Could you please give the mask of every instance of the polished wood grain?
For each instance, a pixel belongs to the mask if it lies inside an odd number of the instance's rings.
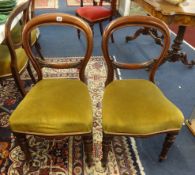
[[[162,20],[168,24],[173,24],[189,26],[194,26],[195,24],[195,1],[193,0],[187,0],[182,3],[181,3],[178,5],[173,5],[163,0],[132,0],[141,6],[148,14],[149,14],[158,18]]]
[[[23,13],[22,19],[20,21],[22,26],[24,26],[28,21],[29,19],[29,13],[30,1],[24,1],[24,3],[20,3],[12,12],[9,17],[5,25],[5,43],[7,46],[9,50],[11,58],[10,66],[12,74],[12,75],[19,90],[24,97],[26,93],[26,92],[24,88],[24,83],[21,81],[20,74],[21,73],[27,68],[29,74],[34,83],[35,81],[35,79],[32,73],[29,62],[27,60],[26,65],[26,66],[24,65],[22,70],[18,70],[17,61],[18,57],[17,59],[16,50],[17,49],[21,47],[22,47],[22,41],[18,42],[20,43],[15,43],[12,38],[12,33],[11,35],[12,29],[12,25],[14,21],[14,20],[19,14]],[[22,32],[23,28],[24,27],[22,27],[20,31],[18,32]],[[7,78],[6,76],[2,78]]]
[[[154,82],[155,73],[160,65],[166,60],[166,56],[168,52],[170,44],[170,35],[169,30],[167,25],[159,19],[149,16],[125,16],[127,17],[122,17],[115,20],[110,23],[106,28],[103,35],[102,44],[102,49],[104,58],[107,65],[107,78],[105,84],[106,88],[114,79],[114,73],[116,69],[124,69],[133,70],[144,69],[148,66],[147,63],[129,63],[132,61],[128,59],[128,63],[122,63],[112,59],[109,49],[109,39],[112,33],[120,29],[125,28],[130,26],[134,27],[140,26],[138,27],[145,28],[156,29],[157,31],[162,33],[163,37],[162,49],[153,63],[153,65],[149,71],[149,80]],[[103,144],[102,146],[103,148],[102,166],[106,167],[108,156],[108,152],[111,151],[110,148],[111,141],[114,136],[121,136],[138,137],[142,138],[143,137],[147,137],[160,134],[167,134],[163,146],[162,150],[159,157],[159,162],[167,158],[167,153],[174,141],[175,137],[178,133],[180,129],[172,129],[164,131],[164,130],[158,132],[147,134],[149,133],[140,134],[132,133],[128,133],[118,132],[114,129],[118,127],[116,122],[115,126],[112,126],[112,131],[106,132],[103,127]],[[121,122],[119,126],[122,126]],[[109,91],[107,88],[107,93]],[[103,108],[104,111],[104,105]],[[143,117],[144,118],[144,114]]]
[[[23,38],[23,46],[27,54],[30,61],[36,72],[38,77],[36,81],[37,83],[43,79],[42,67],[48,67],[58,69],[78,68],[79,73],[79,77],[82,82],[86,83],[85,74],[85,69],[88,62],[91,56],[93,47],[93,35],[91,29],[89,25],[79,18],[68,14],[60,13],[54,13],[50,14],[45,14],[37,16],[30,20],[25,26],[22,34]],[[86,45],[85,52],[84,56],[82,60],[67,64],[67,63],[60,62],[57,63],[39,59],[35,56],[29,41],[30,41],[30,34],[33,29],[44,25],[48,25],[52,26],[53,25],[70,26],[74,29],[78,29],[83,32],[86,40]],[[74,131],[77,133],[62,133],[62,135],[52,134],[45,135],[41,133],[34,134],[22,131],[23,132],[15,132],[13,131],[20,146],[22,150],[25,154],[26,160],[29,164],[33,161],[28,147],[28,142],[26,138],[26,134],[33,135],[37,135],[44,138],[49,139],[61,139],[62,137],[79,135],[82,136],[84,144],[84,149],[86,156],[86,161],[88,166],[92,166],[93,162],[92,154],[93,146],[92,131],[92,127],[91,130],[86,132],[78,131]],[[41,113],[41,109],[35,109],[37,113]],[[69,100],[70,99],[64,99],[64,101]],[[46,118],[49,116],[45,116]],[[47,119],[44,120],[47,121]],[[49,87],[52,88],[54,87]]]
[[[185,31],[187,26],[195,26],[195,1],[193,0],[187,0],[177,5],[174,5],[170,3],[163,0],[132,0],[135,2],[145,10],[148,14],[157,18],[165,22],[170,25],[171,24],[179,25],[178,26],[178,31],[170,50],[167,56],[167,60],[172,62],[181,61],[182,63],[191,67],[191,66],[195,65],[195,61],[193,60],[189,61],[185,52],[183,50],[182,52],[181,44],[183,43]],[[127,36],[126,38],[126,42],[127,42],[138,37],[140,34],[144,34],[143,31],[139,30],[132,36]],[[153,35],[155,37],[153,37],[156,43],[159,44],[160,37]],[[147,34],[151,35],[151,31],[149,29]]]

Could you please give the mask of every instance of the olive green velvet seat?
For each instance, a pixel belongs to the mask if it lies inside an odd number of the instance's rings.
[[[102,114],[103,136],[103,144],[102,148],[103,150],[102,165],[105,167],[107,163],[108,154],[113,136],[143,137],[147,137],[159,134],[166,134],[162,149],[159,157],[159,161],[165,160],[169,150],[181,128],[184,121],[184,117],[180,109],[174,104],[164,95],[162,90],[155,83],[155,75],[160,65],[166,62],[166,59],[170,45],[170,35],[168,27],[164,22],[156,18],[149,16],[127,16],[115,19],[105,28],[102,41],[102,49],[104,58],[107,65],[107,78],[105,84],[105,89],[102,102]],[[158,40],[160,47],[155,46],[151,44],[152,41],[149,37],[144,40],[144,44],[138,47],[138,43],[134,45],[127,43],[127,47],[123,47],[126,57],[121,59],[119,55],[117,55],[116,59],[113,58],[109,44],[110,36],[115,32],[121,32],[129,30],[130,34],[136,28],[140,28],[132,36],[126,36],[126,38],[121,34],[122,39],[126,39],[126,42],[131,40],[131,42],[141,34],[141,30],[145,34],[156,36],[155,41]],[[122,69],[125,69],[125,76],[127,79],[123,80],[120,75],[116,76],[114,74]],[[154,58],[151,58],[150,49],[157,49]],[[143,55],[142,59],[133,58],[134,52],[141,57]],[[145,44],[147,47],[140,51],[140,48]],[[148,78],[144,79],[146,73],[148,74]],[[120,61],[124,59],[124,63]],[[115,77],[119,77],[118,81]],[[120,41],[121,37],[117,40]]]
[[[12,74],[10,66],[11,58],[9,50],[7,46],[5,45],[0,45],[0,59],[1,57],[0,62],[0,78],[5,77],[13,75]],[[26,67],[28,59],[27,60],[27,55],[26,55],[24,50],[22,49],[24,48],[17,48],[19,49],[15,49],[16,56],[21,59],[17,59],[17,67],[19,71],[20,72]]]
[[[87,87],[84,83],[78,80],[56,79],[45,79],[38,82],[23,99],[11,116],[9,120],[11,129],[14,132],[24,133],[28,134],[45,135],[63,135],[82,134],[91,132],[92,124],[92,109],[91,102]]]
[[[103,129],[105,133],[119,133],[127,135],[130,133],[132,135],[146,135],[177,130],[181,128],[184,118],[182,112],[170,101],[166,98],[158,87],[151,82],[147,80],[135,79],[130,80],[116,80],[109,84],[105,90],[103,101],[103,115]]]
[[[19,21],[16,26],[12,29],[11,34],[11,36],[13,43],[20,43],[22,40],[22,32],[21,32],[23,28],[23,27],[20,23]],[[37,39],[37,33],[36,29],[34,29],[31,36],[31,41],[32,45],[34,45]],[[4,42],[3,40],[2,44],[6,44],[5,40]]]
[[[26,161],[29,162],[33,161],[31,155],[31,153],[28,148],[28,139],[26,135],[30,135],[42,137],[45,139],[62,139],[59,141],[64,142],[62,137],[81,136],[84,146],[85,156],[88,166],[92,166],[93,162],[92,154],[93,149],[92,126],[93,122],[92,103],[87,85],[87,79],[85,75],[85,70],[88,62],[92,54],[93,44],[93,34],[89,25],[79,18],[72,15],[61,13],[54,13],[50,14],[43,14],[35,17],[28,21],[24,27],[22,35],[23,47],[32,65],[37,76],[35,83],[19,104],[11,115],[9,119],[10,128],[16,138],[17,142],[21,148],[25,155]],[[67,35],[67,27],[69,27],[73,30],[78,29],[82,31],[85,42],[85,48],[81,57],[81,59],[72,59],[68,61],[65,59],[60,61],[58,60],[51,60],[49,59],[45,60],[37,59],[36,55],[31,46],[31,34],[35,28],[44,26],[46,25],[52,27],[60,25],[64,27],[64,31]],[[43,74],[44,67],[52,69],[72,69],[78,74],[78,78],[74,79],[68,76],[62,77],[57,77],[53,78],[49,77],[45,78]],[[70,37],[74,38],[75,33],[73,32]],[[63,49],[67,51],[69,47],[68,45]],[[46,32],[42,37],[48,37]],[[20,7],[26,7],[25,3]],[[83,44],[79,45],[83,50]],[[66,42],[63,38],[61,42]]]
[[[32,73],[32,71],[26,55],[22,45],[22,35],[23,27],[28,20],[29,4],[30,6],[31,1],[28,1],[23,9],[22,4],[21,4],[15,7],[13,11],[10,14],[5,24],[5,38],[3,42],[0,46],[0,80],[4,79],[11,76],[13,77],[18,88],[23,96],[26,94],[24,84],[21,80],[20,73],[22,73],[25,68],[26,68],[33,82],[35,82],[35,79]],[[37,39],[36,33],[37,33],[36,29],[35,28],[31,34],[31,41],[30,41],[32,45],[36,43]],[[20,21],[16,24],[14,28],[12,29],[13,24],[14,26],[14,21],[15,21],[19,14],[23,14]]]
[[[10,69],[11,58],[10,51],[7,46],[7,45],[2,44],[1,46],[0,44],[0,69],[0,78],[10,76],[12,76],[11,67]],[[20,74],[24,68],[26,68],[28,60],[24,50],[22,47],[18,47],[20,48],[15,49],[16,57],[20,59],[17,59],[17,67]],[[16,28],[14,28],[13,33],[11,32],[12,36],[13,35],[12,39],[13,43],[17,43],[21,42],[21,26],[18,24]],[[36,41],[36,30],[33,30],[31,37],[32,46]]]

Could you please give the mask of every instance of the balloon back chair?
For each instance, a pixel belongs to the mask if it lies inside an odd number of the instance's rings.
[[[34,82],[35,82],[27,57],[23,48],[22,47],[22,33],[23,27],[27,22],[29,19],[29,9],[30,1],[25,1],[15,8],[9,16],[9,17],[5,24],[5,39],[1,45],[0,46],[0,68],[1,66],[0,73],[0,80],[13,76],[14,79],[18,88],[24,97],[26,93],[24,87],[24,83],[21,81],[20,74],[27,68],[29,74]],[[31,37],[31,43],[32,45],[36,43],[37,39],[36,38],[36,30],[33,30]],[[12,31],[12,26],[16,18],[19,18],[22,13],[23,15],[20,21]]]
[[[33,66],[37,73],[37,82],[31,89],[17,107],[10,117],[9,121],[10,127],[26,157],[27,162],[32,159],[28,147],[28,142],[25,134],[39,136],[48,139],[55,139],[59,137],[81,135],[84,142],[84,148],[86,155],[86,161],[90,167],[92,160],[92,106],[90,97],[86,83],[86,79],[84,74],[86,66],[92,54],[93,42],[93,35],[90,26],[79,18],[71,15],[58,13],[51,14],[47,14],[36,16],[25,25],[23,32],[23,42],[24,48]],[[86,47],[84,56],[82,60],[69,63],[65,62],[52,62],[41,60],[41,64],[35,56],[29,43],[30,39],[30,34],[33,29],[45,25],[53,26],[57,25],[66,26],[81,30],[83,32],[86,39]],[[44,79],[42,73],[42,67],[47,67],[57,69],[65,69],[74,68],[79,70],[79,79],[70,79],[64,78]]]
[[[184,118],[182,113],[171,101],[167,99],[159,88],[154,84],[154,77],[159,65],[164,62],[168,50],[170,45],[170,37],[169,30],[166,24],[160,20],[153,17],[145,16],[134,16],[132,17],[121,17],[111,22],[106,28],[103,35],[102,46],[103,53],[108,69],[108,75],[105,84],[106,85],[104,93],[102,106],[103,134],[103,153],[102,164],[105,168],[107,161],[108,153],[110,149],[110,144],[113,136],[120,136],[143,137],[154,136],[152,135],[167,133],[163,146],[159,159],[160,161],[166,159],[168,150],[174,141],[176,136],[181,129]],[[162,47],[160,52],[149,72],[149,80],[141,79],[136,79],[114,80],[114,69],[128,69],[132,70],[139,69],[145,69],[147,65],[136,63],[123,63],[115,61],[111,57],[108,41],[110,36],[113,32],[126,27],[132,27],[132,26],[153,28],[162,33],[164,37]]]
[[[111,0],[110,2],[110,6],[108,7],[103,6],[104,2],[108,2],[109,1],[101,0],[98,3],[94,0],[93,1],[93,6],[83,6],[83,0],[81,0],[81,2],[80,7],[76,9],[76,15],[81,18],[88,22],[92,29],[93,31],[93,28],[94,24],[99,23],[99,25],[101,36],[103,33],[103,29],[102,22],[107,20],[111,21],[113,17],[116,13],[116,0]],[[80,32],[81,31],[77,30],[78,34],[78,38],[80,39]],[[111,40],[112,38],[112,42],[114,42],[114,39],[112,35]]]

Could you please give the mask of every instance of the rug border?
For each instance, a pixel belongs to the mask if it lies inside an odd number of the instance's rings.
[[[59,5],[59,0],[54,0],[55,2],[54,6],[56,7],[37,7],[35,3],[35,10],[38,10],[45,9],[43,10],[48,9],[58,9]]]

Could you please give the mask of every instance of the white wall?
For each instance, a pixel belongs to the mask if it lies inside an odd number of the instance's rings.
[[[119,9],[118,9],[121,16],[128,16],[130,11],[131,0],[119,0]]]

